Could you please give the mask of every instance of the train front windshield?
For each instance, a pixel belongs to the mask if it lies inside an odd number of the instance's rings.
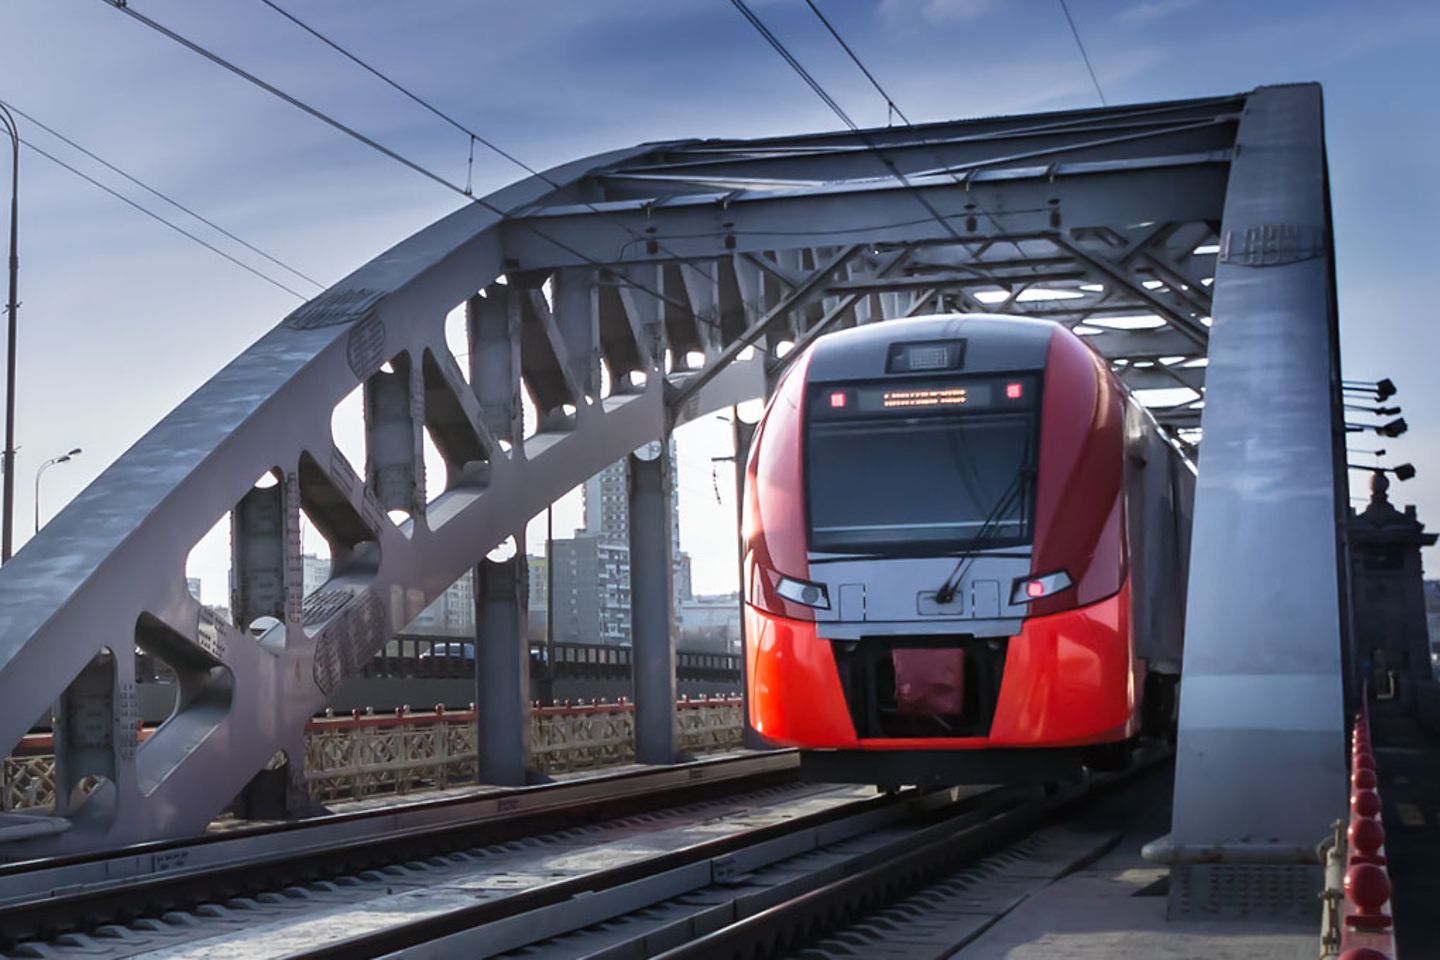
[[[852,385],[817,385],[812,391],[806,453],[810,548],[822,552],[945,553],[1027,544],[1032,540],[1033,466],[1037,431],[1032,378],[994,381],[957,380],[920,384],[891,381]]]

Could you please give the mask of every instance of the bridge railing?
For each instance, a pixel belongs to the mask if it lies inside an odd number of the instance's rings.
[[[1322,894],[1323,905],[1321,957],[1342,960],[1389,960],[1396,956],[1395,928],[1391,906],[1392,889],[1386,854],[1386,833],[1381,820],[1382,808],[1374,748],[1371,736],[1368,687],[1362,684],[1360,708],[1352,728],[1350,817],[1347,829],[1343,821],[1336,821],[1336,835],[1326,858],[1326,887]]]
[[[440,706],[416,713],[403,708],[390,713],[315,718],[307,727],[304,781],[309,798],[323,802],[442,788],[477,781],[474,706],[452,711]],[[634,762],[634,704],[623,700],[612,703],[601,702],[534,707],[530,721],[531,764],[537,772],[548,775],[601,768]],[[5,759],[0,767],[0,810],[46,811],[54,808],[54,741],[48,733],[27,735],[16,754]],[[677,703],[677,738],[683,751],[699,754],[741,747],[741,701],[737,698],[685,698]],[[142,741],[154,732],[152,727],[140,731]]]
[[[467,678],[474,674],[475,641],[461,637],[400,636],[392,640],[366,664],[360,675],[367,678]],[[599,675],[629,677],[631,669],[632,647],[615,645],[557,642],[553,644],[530,643],[528,653],[532,681],[571,675]],[[740,678],[741,665],[739,653],[707,652],[681,649],[676,652],[677,679],[726,680]]]

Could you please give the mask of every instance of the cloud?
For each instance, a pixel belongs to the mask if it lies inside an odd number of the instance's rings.
[[[912,20],[918,18],[931,23],[958,23],[971,21],[980,18],[995,8],[995,0],[882,0],[880,8],[882,15],[893,20]]]
[[[1115,18],[1121,22],[1134,23],[1146,23],[1155,21],[1196,5],[1199,0],[1143,0],[1120,12]]]

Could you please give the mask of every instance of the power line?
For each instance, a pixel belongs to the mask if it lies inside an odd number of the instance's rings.
[[[245,270],[303,301],[307,301],[309,297],[272,278],[170,220],[138,203],[30,142],[22,138],[21,143],[34,152],[46,158],[151,218],[156,220]]]
[[[1059,0],[1063,12],[1093,84],[1103,106],[1108,106],[1108,102],[1104,94],[1078,30],[1069,10],[1066,0]]]
[[[655,243],[658,250],[679,259],[673,252],[667,249],[654,238],[634,229],[624,222],[606,213],[568,186],[557,182],[545,173],[537,169],[403,85],[351,51],[288,11],[272,0],[258,0],[312,36],[469,138],[470,150],[467,165],[466,196],[473,196],[470,183],[473,172],[474,146],[477,142],[504,159],[579,203],[602,218],[619,226],[635,239]],[[710,281],[716,281],[715,277],[701,269]]]
[[[823,87],[798,61],[781,42],[749,8],[743,0],[731,0],[733,5],[802,79],[812,90],[850,130],[859,132],[856,124]]]
[[[913,194],[934,221],[938,224],[958,243],[964,245],[965,240],[908,179],[863,130],[856,129],[852,124],[852,129],[872,153],[884,163],[896,179]],[[806,1],[832,36],[841,46],[907,127],[914,126],[831,23],[811,0]],[[732,0],[746,17],[790,63],[795,60],[740,0]],[[995,228],[1003,233],[1003,228],[997,217],[973,196],[969,200],[990,222]],[[932,149],[931,153],[954,182],[958,185],[965,185],[937,151]],[[1009,243],[1023,259],[1027,254],[1013,238]],[[822,91],[817,91],[828,103],[833,101]]]
[[[813,0],[804,0],[811,10],[886,102],[887,108],[893,115],[897,115],[907,127],[912,125],[908,118],[857,55],[819,8]]]
[[[835,101],[748,7],[743,0],[730,0],[734,5],[787,63],[810,85],[812,89],[850,129],[887,169],[892,177],[909,191],[935,222],[958,243],[964,244],[965,240],[927,198],[880,148],[868,132],[858,127]],[[831,27],[831,33],[839,39],[837,32]],[[993,216],[986,212],[987,216],[998,225]]]
[[[489,211],[502,220],[509,219],[508,212],[477,196],[432,170],[384,145],[333,117],[276,87],[217,54],[133,9],[125,0],[100,0],[108,5],[314,118]],[[531,223],[521,220],[512,222],[590,266],[607,271],[607,266],[560,239],[546,233]],[[718,324],[694,313],[689,305],[622,274],[619,279],[625,284],[680,308],[698,323],[706,323],[717,328]]]
[[[549,179],[515,156],[418,95],[280,6],[272,0],[258,0],[262,3],[329,47],[443,121],[469,137],[471,141],[476,142],[535,176],[540,177],[550,183]]]
[[[503,212],[481,199],[472,197],[463,188],[430,169],[398,153],[366,135],[276,87],[217,54],[179,34],[130,7],[125,0],[101,0],[105,3],[208,60],[316,119],[442,186],[503,216]]]
[[[238,236],[171,197],[152,187],[30,115],[7,101],[0,102],[41,129],[103,166],[139,187],[281,268],[323,290],[327,285],[312,278]]]

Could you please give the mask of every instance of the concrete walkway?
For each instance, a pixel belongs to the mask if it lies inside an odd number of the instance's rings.
[[[1132,790],[1098,805],[1083,817],[1084,824],[1097,830],[1114,829],[1124,832],[1121,842],[1103,858],[1030,896],[955,955],[963,960],[1192,960],[1314,960],[1318,952],[1320,929],[1316,923],[1290,924],[1232,921],[1167,922],[1168,869],[1142,860],[1140,846],[1169,831],[1172,782],[1167,773],[1148,776],[1143,789]]]

